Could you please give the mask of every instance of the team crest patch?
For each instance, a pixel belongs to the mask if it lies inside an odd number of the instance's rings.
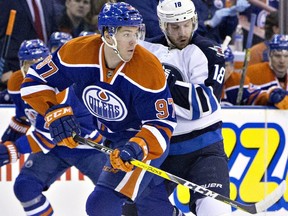
[[[116,94],[105,89],[103,89],[97,86],[89,86],[84,89],[82,97],[83,100],[90,113],[99,118],[103,119],[107,121],[121,121],[126,117],[128,112],[124,103]]]
[[[223,52],[223,49],[219,46],[212,46],[214,47],[209,47],[209,49],[211,49],[215,51],[217,56],[223,56],[224,57],[225,56]]]
[[[25,162],[25,167],[28,168],[32,167],[33,165],[33,161],[31,160],[29,160]]]

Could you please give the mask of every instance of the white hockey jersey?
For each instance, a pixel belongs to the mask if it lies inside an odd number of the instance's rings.
[[[206,85],[207,79],[213,78],[212,82],[217,82],[220,89],[223,83],[225,69],[215,66],[214,74],[209,76],[208,63],[208,59],[201,49],[197,45],[192,44],[181,50],[177,49],[171,49],[161,44],[150,43],[145,41],[141,41],[140,44],[157,56],[162,64],[166,74],[173,73],[177,78],[175,85],[171,91],[175,105],[177,117],[177,125],[173,133],[171,144],[177,143],[177,145],[171,145],[170,154],[184,154],[201,148],[212,143],[203,143],[203,136],[205,135],[205,140],[209,140],[208,136],[210,131],[217,131],[217,135],[212,135],[211,142],[216,142],[223,139],[220,131],[221,125],[220,104],[213,92],[212,86]],[[183,148],[181,142],[185,143]],[[187,140],[190,144],[186,143]]]

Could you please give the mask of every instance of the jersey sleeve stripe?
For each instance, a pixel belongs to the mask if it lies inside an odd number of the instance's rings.
[[[46,85],[37,85],[36,87],[34,86],[25,86],[27,87],[23,86],[21,89],[21,95],[24,96],[30,95],[34,93],[36,93],[42,91],[42,92],[45,91],[43,92],[47,91],[51,91],[55,92],[55,89]]]
[[[149,152],[147,158],[148,159],[154,159],[160,157],[166,149],[167,147],[167,141],[162,134],[156,127],[147,125],[143,125],[143,127],[141,131],[135,136],[140,137],[141,137],[145,139],[145,140],[148,145]]]

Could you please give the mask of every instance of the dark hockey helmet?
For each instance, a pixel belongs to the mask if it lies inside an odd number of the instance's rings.
[[[80,36],[94,35],[98,33],[95,32],[87,31],[81,31],[79,35]]]
[[[62,32],[53,32],[50,37],[48,44],[48,46],[50,50],[54,47],[58,48],[59,47],[66,43],[68,41],[72,39],[72,35],[68,33]]]
[[[141,31],[140,31],[143,35],[143,29],[144,27],[142,15],[140,14],[138,10],[133,7],[129,4],[124,2],[119,2],[115,3],[106,3],[102,8],[99,14],[98,19],[98,29],[102,35],[104,34],[104,30],[108,28],[108,32],[111,36],[115,34],[118,27],[125,26],[139,26],[139,27]]]
[[[288,50],[288,35],[280,34],[275,34],[272,38],[269,43],[269,47],[270,51],[279,50]]]
[[[18,53],[18,57],[20,61],[31,60],[33,60],[41,58],[43,59],[47,57],[50,53],[48,48],[41,39],[33,39],[31,40],[26,40],[21,43]]]

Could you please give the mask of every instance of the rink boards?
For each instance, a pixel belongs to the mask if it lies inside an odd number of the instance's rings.
[[[225,150],[229,158],[229,162],[231,186],[231,198],[242,203],[252,203],[260,201],[268,194],[272,192],[283,179],[288,180],[287,172],[288,168],[287,162],[288,152],[288,111],[283,111],[261,107],[258,109],[247,107],[235,107],[222,109],[223,115],[223,131]],[[74,168],[65,173],[58,181],[53,184],[49,191],[45,193],[52,205],[55,211],[55,216],[67,215],[72,216],[85,216],[85,201],[90,192],[93,190],[93,185],[90,180],[85,177]],[[23,165],[25,158],[21,157],[15,164],[0,168],[0,215],[11,216],[24,216],[24,213],[13,193],[13,182],[19,172],[20,167]],[[281,200],[271,207],[265,215],[283,216],[288,214],[288,189]],[[0,135],[2,135],[14,113],[14,106],[0,106]],[[237,211],[232,215],[243,216],[249,215],[248,214]]]

